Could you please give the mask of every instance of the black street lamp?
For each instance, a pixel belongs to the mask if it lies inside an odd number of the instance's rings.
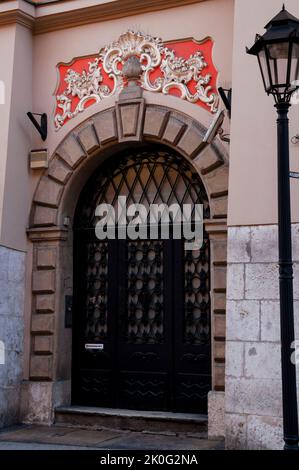
[[[284,5],[282,11],[266,25],[266,33],[262,36],[257,35],[255,43],[247,52],[252,55],[257,56],[265,89],[268,95],[273,94],[278,115],[277,125],[278,139],[278,218],[279,240],[279,268],[280,302],[281,348],[283,405],[283,417],[285,450],[299,450],[298,443],[298,419],[296,377],[296,365],[291,362],[292,349],[294,342],[293,281],[291,221],[290,185],[289,156],[289,129],[288,112],[291,105],[292,94],[299,88],[299,41],[299,20],[285,10]]]

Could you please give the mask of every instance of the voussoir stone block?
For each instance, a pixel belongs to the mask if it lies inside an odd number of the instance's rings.
[[[228,166],[224,165],[209,173],[205,177],[205,182],[209,193],[211,198],[221,195],[227,194],[228,190],[228,177],[229,173],[228,170]]]
[[[50,294],[46,295],[36,295],[36,311],[42,313],[51,313],[55,311],[55,298],[53,294]]]
[[[140,141],[141,137],[143,122],[144,110],[145,106],[144,99],[140,98],[141,99],[135,99],[131,101],[126,102],[121,101],[116,104],[117,127],[118,129],[119,142],[130,141]]]
[[[99,142],[94,128],[92,122],[90,122],[81,130],[79,130],[78,137],[84,149],[88,154],[92,153],[98,149],[99,147]]]
[[[70,167],[74,169],[86,156],[85,152],[84,152],[82,147],[78,141],[74,134],[70,134],[64,141],[57,149],[57,153]]]
[[[54,315],[50,314],[34,314],[33,316],[32,314],[31,332],[36,334],[41,333],[50,333],[50,334],[54,332]]]
[[[48,173],[50,177],[59,182],[63,184],[65,184],[68,180],[72,173],[72,171],[63,161],[57,154],[51,161],[49,165],[49,168]]]
[[[37,267],[41,269],[48,269],[55,268],[56,264],[56,249],[54,248],[47,248],[43,247],[45,248],[38,248],[37,251]]]
[[[144,135],[159,137],[162,135],[165,125],[167,119],[170,113],[166,109],[153,107],[147,107],[145,114],[144,129],[143,131]]]
[[[171,116],[168,121],[163,135],[163,140],[173,144],[177,143],[177,142],[182,135],[185,130],[187,126],[184,122],[172,116]]]
[[[41,227],[42,226],[52,226],[56,225],[57,213],[57,209],[43,206],[41,206],[37,204],[34,210],[33,225]]]
[[[106,143],[117,139],[117,130],[116,119],[114,110],[108,110],[93,117],[93,121],[95,130],[99,140],[102,145]]]
[[[51,355],[32,355],[30,361],[30,378],[34,379],[38,379],[51,380],[53,377],[53,356]]]
[[[187,129],[180,140],[178,145],[181,150],[191,158],[199,147],[202,142],[203,138],[203,137],[199,129],[198,130],[195,126],[191,126],[187,128]]]
[[[139,108],[139,104],[132,104],[125,106],[121,106],[120,110],[122,127],[124,137],[134,136],[136,135],[137,125],[138,114]]]
[[[54,207],[58,207],[59,203],[63,190],[63,186],[57,182],[45,176],[41,180],[34,198],[34,202]]]
[[[194,158],[193,162],[197,169],[203,174],[205,174],[217,167],[223,164],[223,160],[220,160],[219,156],[213,150],[211,146],[207,146],[205,150],[201,152],[199,156]]]
[[[225,197],[221,197],[213,198],[211,199],[210,204],[211,214],[213,218],[227,218],[228,200],[227,196],[223,196]]]
[[[44,270],[40,270],[38,271],[34,271],[33,273],[32,286],[32,291],[35,293],[54,293],[55,289],[55,271],[53,270],[48,270],[42,271]]]

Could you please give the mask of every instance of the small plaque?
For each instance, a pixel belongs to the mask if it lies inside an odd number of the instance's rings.
[[[103,350],[104,348],[104,344],[85,344],[85,349],[88,350]]]
[[[31,150],[30,155],[30,168],[33,169],[39,169],[48,168],[48,153],[47,149],[41,149],[39,150]]]

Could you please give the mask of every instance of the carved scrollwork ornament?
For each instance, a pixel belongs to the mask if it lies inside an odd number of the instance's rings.
[[[200,101],[208,106],[213,114],[217,112],[219,100],[217,94],[212,92],[211,75],[202,73],[207,66],[202,51],[197,51],[188,58],[178,57],[173,49],[165,47],[161,39],[130,30],[120,36],[118,40],[108,45],[100,51],[99,56],[88,64],[88,71],[84,70],[80,73],[70,68],[65,77],[66,87],[64,91],[56,97],[59,110],[54,119],[56,130],[60,129],[67,119],[71,119],[84,110],[90,101],[96,103],[121,91],[126,84],[125,65],[130,58],[134,57],[139,59],[140,67],[139,86],[148,91],[169,94],[171,89],[177,89],[180,93],[180,98],[193,103]],[[113,86],[104,85],[102,70],[113,80]],[[161,75],[153,79],[151,74],[159,67]],[[195,93],[191,93],[188,87],[191,81],[195,83]],[[80,100],[72,111],[72,100],[75,96]]]

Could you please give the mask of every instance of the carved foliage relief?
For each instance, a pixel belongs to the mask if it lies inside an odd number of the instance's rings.
[[[98,54],[88,57],[75,59],[69,64],[62,63],[58,64],[59,84],[55,94],[57,102],[55,117],[55,126],[58,131],[66,122],[91,105],[120,92],[128,84],[123,72],[123,67],[127,59],[132,56],[136,56],[140,61],[142,71],[139,80],[140,86],[147,91],[158,92],[173,95],[203,107],[213,113],[217,112],[219,99],[216,91],[217,71],[212,60],[213,41],[209,38],[199,43],[193,39],[164,43],[160,39],[138,32],[128,31],[120,36],[118,40],[101,49]]]

